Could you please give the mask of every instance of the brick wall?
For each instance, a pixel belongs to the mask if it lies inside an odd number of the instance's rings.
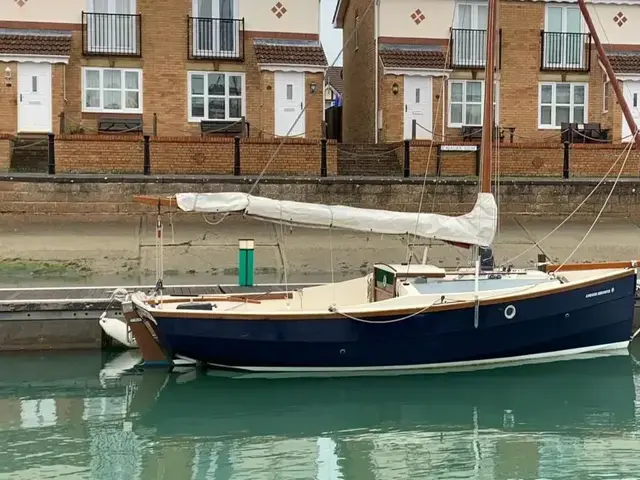
[[[126,173],[143,174],[144,148],[143,138],[138,136],[68,135],[56,138],[56,172],[61,173]],[[150,166],[152,174],[233,175],[234,157],[234,138],[200,138],[186,137],[151,137],[150,142]],[[266,170],[265,175],[304,175],[319,176],[321,163],[321,142],[317,140],[299,139],[288,139],[280,148]],[[240,149],[241,175],[256,175],[262,171],[282,140],[251,139],[241,139]],[[337,175],[337,144],[333,141],[327,141],[327,175]]]
[[[143,140],[141,136],[116,136],[94,135],[67,135],[56,138],[55,145],[56,173],[134,173],[139,174],[143,172]]]
[[[551,177],[558,178],[562,176],[564,160],[564,147],[559,144],[514,144],[502,144],[499,149],[499,155],[493,157],[493,172],[497,169],[501,177]],[[603,177],[620,156],[619,160],[608,175],[614,179],[622,167],[626,157],[623,153],[624,145],[584,145],[579,144],[570,146],[569,155],[569,172],[572,177]],[[442,151],[439,164],[441,176],[475,176],[476,166],[476,153],[471,152]],[[430,141],[413,141],[410,146],[411,176],[423,176],[428,165],[428,175],[435,175],[438,163],[436,144],[432,147]],[[622,173],[623,177],[640,177],[640,150],[633,148],[629,154]]]
[[[6,134],[0,134],[0,172],[7,172],[10,168],[12,145],[13,147],[13,136]]]
[[[16,132],[17,126],[17,97],[18,99],[17,88],[18,78],[17,63],[1,63],[2,67],[0,71],[0,132]],[[4,68],[10,67],[12,77],[10,86],[6,85],[4,79]]]
[[[374,7],[367,9],[371,3],[369,0],[350,0],[344,19],[343,38],[343,75],[344,79],[343,108],[343,142],[348,143],[372,143],[375,139],[375,98],[377,94],[375,90],[375,64],[376,60],[374,29]],[[356,16],[358,16],[358,22],[357,35],[354,34]]]

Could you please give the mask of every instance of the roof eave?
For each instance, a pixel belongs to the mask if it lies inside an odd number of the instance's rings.
[[[341,29],[344,25],[344,18],[349,1],[350,0],[338,0],[334,13],[332,21],[333,28],[337,28]]]

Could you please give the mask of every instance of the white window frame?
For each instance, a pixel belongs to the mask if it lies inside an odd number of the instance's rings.
[[[585,90],[584,95],[584,115],[583,122],[579,123],[588,123],[589,114],[588,113],[589,86],[588,82],[539,82],[538,95],[538,129],[543,130],[561,130],[561,125],[555,126],[556,116],[556,108],[558,104],[556,102],[556,87],[560,84],[568,84],[571,86],[570,93],[570,103],[566,105],[570,106],[570,114],[569,123],[575,123],[573,118],[575,106],[580,106],[574,103],[574,90],[575,86],[583,86]],[[551,125],[542,124],[542,87],[552,85],[552,104],[544,104],[551,106]]]
[[[603,96],[602,113],[608,113],[611,101],[611,92],[612,86],[607,74],[605,72],[603,75]],[[609,91],[607,96],[607,86]],[[609,101],[607,103],[607,97]]]
[[[120,14],[123,12],[116,12],[115,9],[116,2],[113,0],[109,0],[108,3],[109,5],[106,12],[95,12],[95,0],[86,0],[86,8],[87,12],[92,13],[103,13],[116,14]],[[130,4],[131,14],[135,14],[137,10],[137,0],[128,0]]]
[[[484,119],[484,80],[473,80],[449,79],[448,84],[448,128],[460,128],[464,125],[481,127]],[[479,82],[481,85],[481,91],[482,91],[480,104],[481,108],[481,120],[479,125],[472,125],[464,123],[453,123],[451,114],[452,108],[452,84],[457,83],[465,83],[465,86],[463,92],[463,99],[467,98],[466,97],[466,82]],[[499,102],[500,92],[499,85],[497,82],[494,91],[494,123],[498,125],[500,120],[499,110],[500,100]],[[466,113],[466,100],[463,100],[463,121]]]
[[[566,10],[576,10],[580,12],[579,8],[576,4],[563,4],[553,3],[551,4],[546,4],[545,7],[544,32],[550,32],[548,24],[549,16],[549,8],[558,8],[563,10],[563,14],[562,27],[561,32],[556,33],[585,33],[586,26],[584,21],[585,20],[581,20],[579,32],[567,32],[567,17]],[[582,14],[580,13],[580,18],[582,19]]]
[[[188,71],[187,94],[188,94],[187,105],[187,115],[189,123],[199,123],[204,120],[209,121],[233,121],[242,118],[229,117],[229,98],[231,98],[229,94],[229,85],[228,76],[240,76],[241,78],[241,115],[246,117],[247,96],[246,93],[246,76],[244,72],[199,71]],[[225,75],[225,119],[211,119],[206,116],[208,111],[208,94],[206,90],[206,76],[209,74],[221,74]],[[205,75],[205,84],[204,94],[205,104],[205,117],[192,117],[192,95],[191,91],[192,79],[193,75]],[[233,98],[239,98],[234,95]]]
[[[82,112],[93,113],[122,113],[141,114],[143,111],[143,73],[142,69],[128,68],[83,67],[82,66],[81,73],[82,101]],[[121,71],[121,101],[122,109],[108,109],[104,108],[104,71]],[[95,71],[99,72],[100,78],[100,84],[99,88],[100,94],[100,107],[86,107],[86,76],[88,71]],[[127,89],[125,82],[125,74],[128,72],[136,73],[138,76],[138,90]],[[138,91],[138,108],[127,108],[125,91]]]

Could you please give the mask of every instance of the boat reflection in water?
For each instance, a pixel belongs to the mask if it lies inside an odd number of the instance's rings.
[[[346,479],[467,478],[505,479],[510,478],[582,478],[587,472],[606,471],[626,463],[630,471],[640,469],[640,461],[629,457],[629,441],[640,454],[640,446],[632,442],[629,433],[636,430],[635,409],[634,361],[629,354],[450,374],[338,378],[260,379],[250,375],[192,372],[168,375],[143,373],[129,409],[135,433],[152,436],[160,442],[196,444],[194,467],[207,478],[267,478],[276,471],[278,478],[342,478]],[[616,444],[625,452],[625,461],[616,458]]]

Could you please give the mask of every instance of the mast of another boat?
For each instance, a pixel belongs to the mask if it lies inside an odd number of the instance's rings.
[[[482,129],[481,156],[481,166],[479,182],[479,192],[484,193],[491,193],[491,186],[492,144],[494,121],[493,123],[494,111],[493,103],[494,93],[495,51],[495,41],[497,33],[497,0],[488,0],[488,9],[485,62],[484,103]],[[475,261],[474,289],[475,293],[475,304],[474,325],[477,329],[479,322],[479,281],[481,260],[479,247],[477,245],[472,248]]]
[[[599,36],[596,30],[587,7],[585,0],[578,0],[578,4],[584,19],[595,45],[600,61],[604,67],[618,101],[622,109],[625,119],[634,137],[637,147],[640,148],[640,135],[638,135],[638,128],[618,82],[616,76],[600,41]]]

